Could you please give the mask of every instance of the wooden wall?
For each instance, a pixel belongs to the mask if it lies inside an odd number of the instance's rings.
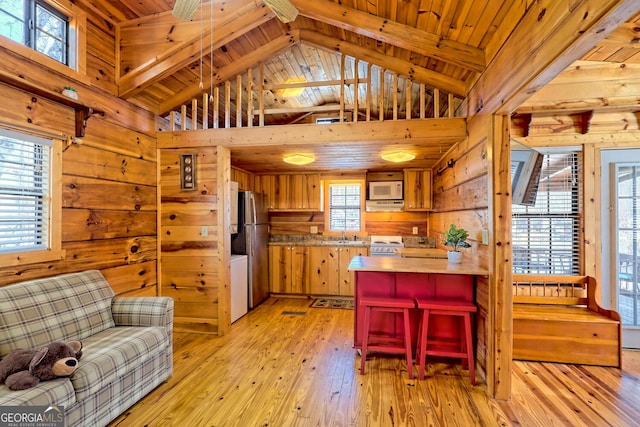
[[[160,268],[161,295],[173,297],[175,301],[175,320],[177,329],[210,333],[218,333],[219,286],[223,281],[219,280],[220,271],[218,263],[219,251],[218,204],[217,156],[216,147],[198,147],[200,148],[179,149],[163,148],[159,150],[160,243],[162,260]],[[180,189],[180,155],[189,153],[196,154],[196,191],[184,191]]]
[[[105,111],[104,117],[95,115],[88,120],[86,132],[81,145],[74,144],[63,153],[62,160],[62,198],[62,247],[66,252],[65,258],[59,261],[0,268],[0,286],[25,280],[90,269],[100,269],[107,278],[117,294],[136,295],[157,295],[156,174],[156,144],[155,131],[160,120],[153,114],[114,96],[113,71],[115,67],[115,54],[113,50],[113,30],[101,18],[89,14],[87,24],[87,75],[70,72],[65,76],[17,53],[10,43],[0,45],[0,68],[2,72],[19,76],[34,86],[59,93],[66,84],[77,88],[80,103]],[[73,109],[8,85],[0,84],[0,123],[14,127],[27,128],[59,134],[73,135],[75,126]]]
[[[443,246],[444,234],[452,223],[469,231],[471,248],[463,250],[463,260],[472,261],[488,269],[488,246],[482,244],[482,229],[489,229],[489,175],[489,162],[487,148],[487,122],[469,124],[469,137],[463,142],[455,146],[445,154],[433,170],[442,171],[441,175],[434,171],[433,184],[433,195],[434,211],[429,218],[429,235],[435,238],[437,246],[443,249],[448,249]],[[491,334],[489,318],[491,311],[489,304],[488,282],[486,278],[478,278],[476,289],[476,301],[478,305],[478,312],[476,316],[477,332],[476,365],[480,375],[486,377],[491,364],[487,347]],[[448,169],[447,164],[451,159],[456,163]]]

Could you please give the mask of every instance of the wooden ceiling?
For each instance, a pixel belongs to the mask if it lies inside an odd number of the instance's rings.
[[[264,83],[265,91],[253,91],[251,99],[254,105],[264,102],[265,125],[276,124],[309,123],[316,115],[335,116],[340,99],[340,86],[325,83],[341,79],[341,56],[345,55],[344,78],[352,78],[357,68],[359,77],[370,77],[374,100],[381,90],[390,93],[392,76],[398,76],[396,113],[402,117],[409,108],[418,115],[420,82],[427,88],[427,105],[433,107],[434,89],[440,90],[442,96],[453,95],[453,107],[459,114],[468,89],[481,73],[530,3],[519,0],[290,0],[299,10],[299,18],[288,24],[283,24],[261,0],[223,0],[203,1],[194,21],[179,21],[171,13],[175,0],[76,0],[81,6],[90,8],[115,27],[116,71],[119,96],[161,115],[175,110],[228,81],[233,82],[230,89],[231,127],[236,125],[235,99],[242,98],[245,127],[248,94],[236,92],[238,78],[245,89],[250,75],[254,85]],[[635,17],[610,35],[581,58],[593,64],[620,63],[640,65],[640,45],[637,41],[640,24],[640,11]],[[290,78],[303,78],[308,82],[299,96],[285,96],[283,84]],[[255,150],[245,148],[234,154],[234,162],[249,166],[255,164]],[[386,168],[377,161],[344,162],[345,152],[339,152],[344,164],[350,168],[369,169]],[[379,143],[365,144],[354,158],[375,158],[380,150]],[[433,165],[433,154],[448,149],[447,145],[426,143],[429,160],[412,166]],[[382,104],[384,119],[393,117],[394,106],[390,100]],[[283,150],[275,148],[268,153],[271,162],[282,156]],[[345,104],[353,104],[354,91],[345,91]],[[371,117],[379,117],[379,102],[371,107]],[[440,115],[446,114],[447,104],[442,102]],[[382,79],[378,77],[378,69],[387,71]],[[411,94],[411,102],[405,102],[407,93]],[[630,105],[638,105],[638,97]]]

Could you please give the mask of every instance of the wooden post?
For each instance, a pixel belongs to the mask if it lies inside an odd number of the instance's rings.
[[[448,94],[448,116],[449,118],[453,118],[455,115],[454,98],[453,94]]]
[[[247,101],[247,115],[248,119],[247,123],[248,127],[253,127],[253,81],[252,70],[250,67],[247,71],[248,78],[247,89],[248,94]]]
[[[241,129],[242,125],[242,77],[239,73],[236,78],[236,104],[235,102],[236,108],[236,127]]]
[[[176,130],[175,127],[176,113],[175,111],[171,111],[170,114],[170,131],[174,131]]]
[[[406,111],[405,116],[405,120],[411,120],[412,116],[411,87],[412,82],[408,79],[406,79],[406,100],[405,109]]]
[[[425,118],[425,84],[421,82],[420,87],[420,118],[423,119]]]
[[[218,284],[218,335],[222,336],[229,332],[231,325],[231,315],[230,311],[231,299],[230,249],[231,244],[230,229],[231,225],[230,190],[230,179],[231,175],[230,156],[230,149],[225,147],[217,147],[217,193],[218,199],[217,220],[218,240],[217,244],[219,277]]]
[[[230,107],[231,103],[230,86],[230,82],[228,79],[225,83],[225,106],[224,104],[225,110],[225,128],[230,128],[230,118],[231,114]]]
[[[203,129],[208,129],[209,127],[209,95],[205,92],[202,97],[202,107],[203,111],[202,124]]]
[[[259,126],[264,128],[264,63],[260,62],[260,70],[259,74],[260,78],[259,103]]]
[[[339,123],[343,122],[345,107],[345,99],[344,101],[345,93],[345,63],[346,59],[344,54],[341,54],[341,74],[340,81],[341,79],[340,90],[340,112]]]
[[[352,121],[357,123],[358,119],[358,112],[359,108],[358,104],[359,72],[358,67],[359,61],[355,58],[354,65],[354,89],[353,91],[354,95],[353,108],[353,116]]]
[[[187,130],[186,125],[187,112],[187,108],[186,105],[183,104],[181,108],[181,130]]]
[[[372,87],[372,65],[373,64],[369,63],[367,69],[367,81],[366,92],[367,90],[366,97],[366,121],[370,121],[371,117],[371,109],[372,95],[371,91]]]
[[[486,122],[488,136],[487,151],[489,170],[489,230],[493,230],[489,243],[490,268],[488,306],[492,312],[488,313],[488,329],[487,383],[489,395],[501,400],[507,400],[511,394],[512,348],[512,248],[511,241],[512,229],[510,167],[510,120],[508,116],[493,115]]]
[[[393,97],[392,95],[393,103],[393,120],[397,122],[398,116],[398,76],[395,72],[393,75]]]
[[[213,111],[213,122],[214,120],[213,127],[218,129],[219,125],[219,103],[220,99],[219,92],[219,87],[215,87],[214,89],[213,106],[214,110]]]
[[[378,101],[379,105],[379,121],[383,121],[384,119],[384,70],[385,69],[381,68],[379,74],[379,97]]]
[[[192,99],[192,129],[197,131],[198,127],[198,103],[196,98]]]

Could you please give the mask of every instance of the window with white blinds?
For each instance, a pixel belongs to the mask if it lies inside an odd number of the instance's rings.
[[[0,253],[40,250],[49,249],[50,213],[50,176],[52,141],[47,139],[0,129]]]
[[[580,152],[572,152],[544,154],[539,176],[538,184],[533,196],[535,201],[534,205],[512,205],[512,222],[513,272],[519,274],[539,274],[576,275],[580,274],[580,236],[582,212],[582,169]]]
[[[331,231],[361,231],[361,205],[362,185],[358,183],[351,183],[349,184],[329,184],[329,222]]]

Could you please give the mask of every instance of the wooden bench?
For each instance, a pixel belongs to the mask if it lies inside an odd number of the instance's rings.
[[[621,367],[621,323],[619,314],[615,311],[604,309],[598,305],[595,299],[597,284],[594,278],[587,276],[518,275],[513,274],[513,359],[523,360]]]

